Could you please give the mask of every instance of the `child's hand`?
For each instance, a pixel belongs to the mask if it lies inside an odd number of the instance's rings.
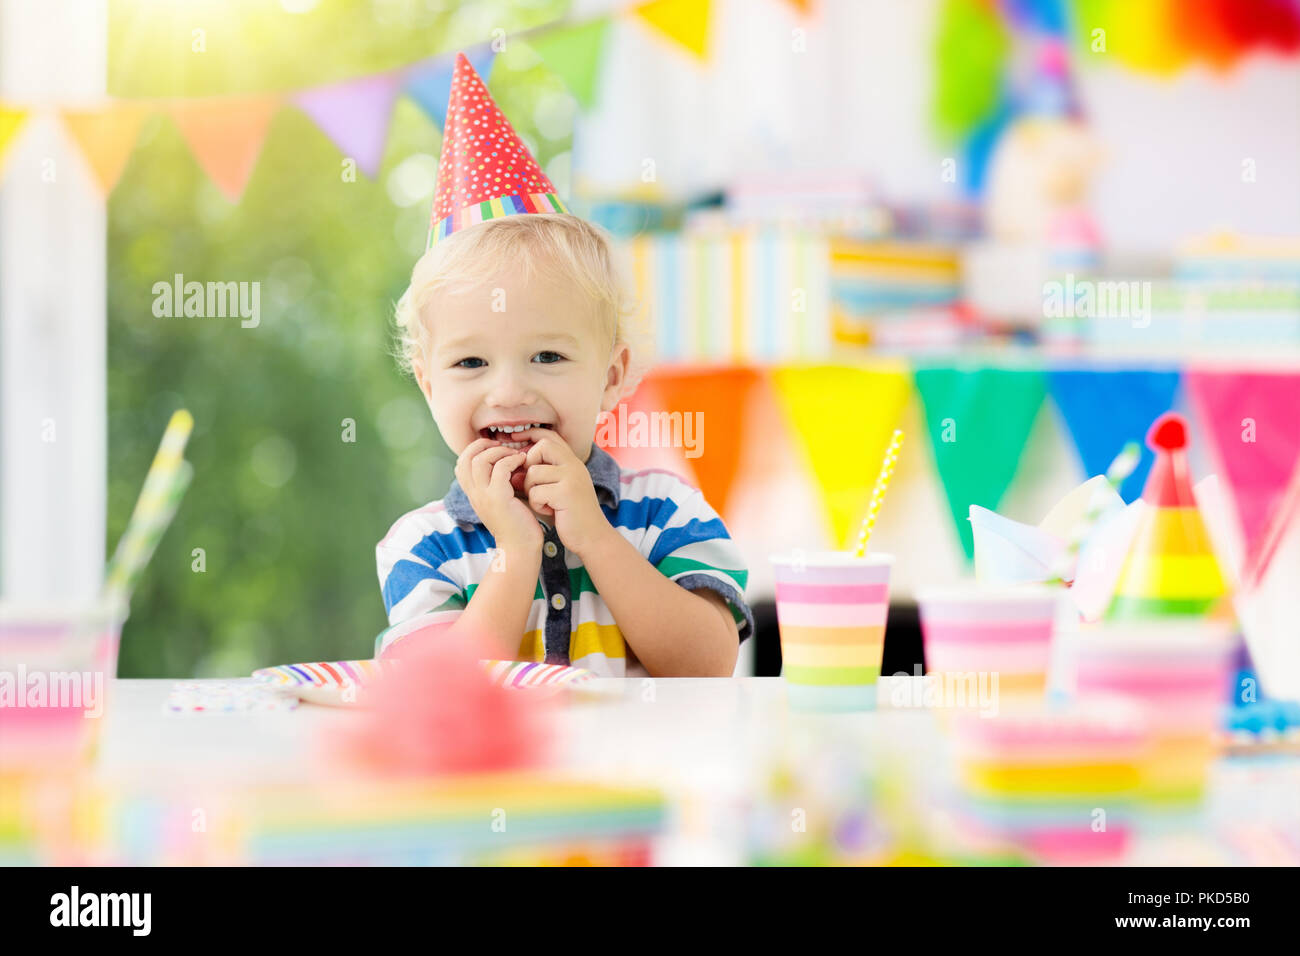
[[[492,534],[499,548],[540,548],[543,540],[543,531],[536,517],[523,502],[516,497],[511,481],[511,472],[525,463],[526,456],[523,451],[515,451],[491,439],[479,438],[466,447],[457,460],[455,475],[479,518]]]
[[[527,472],[524,483],[530,504],[539,513],[553,515],[557,532],[566,548],[579,554],[612,528],[600,507],[591,476],[585,465],[558,434],[548,433],[537,440],[527,454]]]

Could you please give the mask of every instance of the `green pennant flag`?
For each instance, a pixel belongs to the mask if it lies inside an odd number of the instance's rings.
[[[924,405],[926,422],[937,467],[967,559],[974,559],[973,535],[968,518],[971,503],[995,510],[1015,474],[1026,441],[1045,396],[1046,387],[1043,375],[1039,371],[986,368],[967,370],[956,368],[934,367],[917,369],[913,376]]]
[[[610,21],[608,17],[602,17],[570,27],[561,27],[541,34],[527,41],[549,69],[562,79],[584,109],[593,108],[595,101],[598,69]]]

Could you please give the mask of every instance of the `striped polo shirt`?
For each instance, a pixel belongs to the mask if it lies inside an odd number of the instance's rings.
[[[603,512],[613,527],[665,576],[687,589],[715,591],[727,601],[742,642],[754,632],[753,615],[743,596],[748,575],[742,555],[718,515],[699,492],[674,473],[659,469],[625,470],[604,450],[594,445],[586,465]],[[417,639],[455,621],[494,562],[495,539],[478,518],[457,479],[443,499],[401,516],[377,547],[378,575],[390,626],[375,639],[378,657],[398,641]],[[545,534],[538,582],[516,659],[520,660],[575,665],[604,676],[647,676],[578,556],[566,550],[554,528],[539,519]]]

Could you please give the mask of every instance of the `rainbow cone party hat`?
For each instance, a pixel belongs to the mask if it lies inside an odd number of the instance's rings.
[[[1145,440],[1157,456],[1143,493],[1145,508],[1131,542],[1107,616],[1112,620],[1130,620],[1164,616],[1202,615],[1211,611],[1227,590],[1193,493],[1186,456],[1187,430],[1185,419],[1173,412],[1158,417]]]
[[[478,223],[514,214],[568,212],[553,186],[494,101],[464,54],[458,54],[452,77],[427,248],[431,248],[442,239]]]

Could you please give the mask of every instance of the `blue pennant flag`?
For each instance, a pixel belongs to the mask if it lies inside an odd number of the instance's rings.
[[[440,129],[445,127],[446,112],[456,57],[454,52],[421,62],[407,71],[405,92],[436,122]],[[486,84],[494,62],[495,54],[490,44],[481,44],[464,52],[474,70]]]
[[[1151,425],[1158,416],[1172,408],[1181,375],[1176,370],[1160,371],[1105,369],[1058,369],[1047,372],[1049,391],[1064,419],[1078,451],[1087,476],[1103,474],[1127,441],[1138,441],[1142,452],[1139,464],[1118,490],[1128,504],[1140,497],[1155,456],[1143,441]]]

